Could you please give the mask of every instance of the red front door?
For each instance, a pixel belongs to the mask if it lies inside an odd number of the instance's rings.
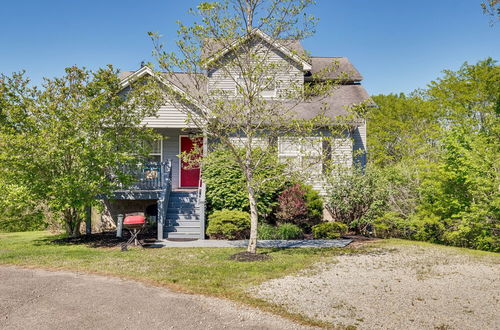
[[[181,160],[180,179],[180,187],[198,187],[200,183],[200,169],[197,164],[195,164],[196,159],[200,158],[202,154],[201,152],[203,143],[203,138],[200,137],[192,139],[186,136],[180,136],[180,149],[181,153],[190,153],[189,161]],[[197,152],[196,154],[192,154],[192,152]]]

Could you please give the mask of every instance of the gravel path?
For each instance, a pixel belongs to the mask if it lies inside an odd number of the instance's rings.
[[[0,267],[0,329],[199,329],[305,329],[291,321],[251,308],[241,306],[225,300],[201,296],[176,293],[166,289],[145,285],[137,282],[99,276],[66,272],[52,272],[40,270],[11,267]]]
[[[438,247],[415,245],[386,245],[368,253],[339,256],[337,264],[317,265],[314,271],[296,276],[291,276],[266,282],[252,291],[253,295],[284,306],[291,311],[304,314],[312,318],[330,322],[336,325],[353,325],[361,329],[500,329],[500,254],[483,257],[466,254],[453,249]]]

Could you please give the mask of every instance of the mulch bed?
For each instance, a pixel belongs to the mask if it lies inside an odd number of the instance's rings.
[[[247,251],[244,251],[230,256],[229,259],[231,260],[243,262],[261,261],[268,260],[272,257],[266,254],[256,253],[251,253]]]
[[[130,232],[124,229],[122,238],[116,237],[116,231],[98,233],[87,235],[82,235],[78,237],[69,237],[50,241],[54,244],[67,245],[85,245],[91,247],[115,247],[120,246],[130,238]],[[156,240],[156,230],[149,230],[142,233],[138,235],[139,240],[145,244],[150,243],[154,243]]]

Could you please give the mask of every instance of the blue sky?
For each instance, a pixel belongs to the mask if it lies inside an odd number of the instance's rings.
[[[489,17],[483,15],[480,6],[481,0],[422,0],[416,1],[394,0],[318,0],[312,11],[320,20],[316,35],[304,41],[304,45],[314,56],[348,56],[365,78],[363,83],[370,94],[409,92],[417,88],[424,88],[427,83],[439,76],[442,69],[457,69],[464,62],[474,63],[489,56],[500,61],[500,22],[493,27],[489,26]],[[175,38],[176,20],[188,21],[190,17],[185,12],[200,1],[144,0],[139,1],[123,0],[60,0],[28,1],[3,1],[0,12],[0,72],[6,74],[25,69],[36,85],[45,77],[61,75],[66,66],[76,65],[94,69],[110,63],[124,71],[138,69],[141,60],[151,61],[151,42],[147,36],[148,31],[160,32],[167,41]]]

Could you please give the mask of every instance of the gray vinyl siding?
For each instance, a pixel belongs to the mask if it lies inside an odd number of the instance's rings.
[[[187,124],[188,116],[184,110],[181,110],[172,103],[167,103],[159,109],[156,116],[152,117],[148,117],[144,118],[142,124],[152,128],[183,128],[192,126]]]
[[[179,167],[180,165],[178,156],[179,154],[179,136],[187,134],[185,132],[183,133],[181,129],[169,128],[165,128],[157,130],[164,136],[163,144],[162,157],[162,161],[171,160],[172,162],[172,189],[178,189],[180,180],[179,175]]]
[[[265,44],[273,50],[267,55],[270,62],[278,63],[278,66],[283,69],[275,75],[279,83],[277,89],[277,94],[279,95],[281,91],[285,91],[293,84],[303,85],[304,79],[303,73],[296,63],[293,62],[278,50],[270,45]],[[237,79],[238,75],[237,71],[222,67],[218,67],[209,71],[208,91],[219,90],[225,91],[230,95],[235,95],[236,87],[235,79]]]
[[[303,141],[298,144],[292,142],[291,138],[279,139],[278,144],[279,156],[285,158],[297,158],[298,162],[302,164],[307,163],[307,160],[301,162],[300,159],[304,159],[327,151],[323,149],[321,138],[314,138],[313,136],[311,142],[307,142]],[[345,135],[335,138],[330,141],[330,145],[331,149],[330,154],[335,165],[350,168],[353,163],[353,141],[347,133]],[[304,169],[307,178],[306,183],[311,185],[318,192],[323,195],[326,193],[323,172],[323,165],[320,163],[316,164],[312,161],[311,165]]]
[[[354,160],[355,163],[360,165],[363,169],[366,165],[367,159],[367,140],[366,133],[367,135],[366,126],[366,120],[362,125],[358,126],[353,132],[353,152],[356,156]]]

